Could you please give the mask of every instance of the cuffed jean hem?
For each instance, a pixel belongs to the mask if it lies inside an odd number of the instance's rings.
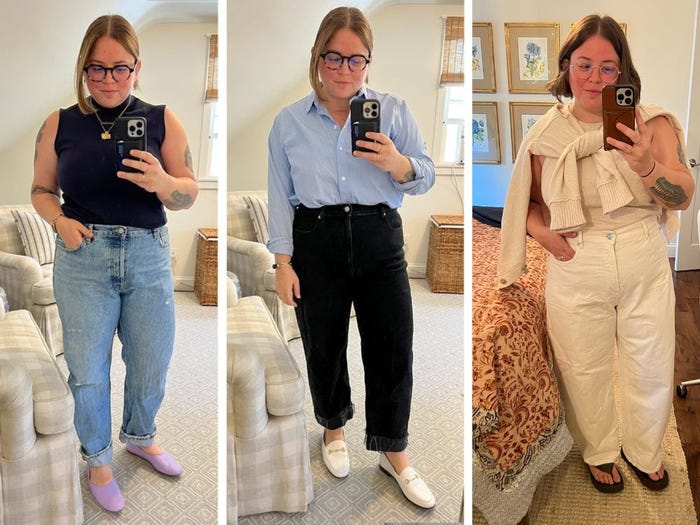
[[[351,403],[337,415],[331,418],[324,418],[318,414],[314,414],[317,422],[325,428],[332,430],[345,426],[346,422],[354,417],[354,404]]]
[[[147,447],[153,444],[155,440],[156,432],[143,436],[135,436],[127,434],[122,428],[120,431],[119,438],[120,442],[127,444],[131,444],[136,445],[142,447]]]
[[[89,467],[97,467],[107,465],[110,463],[113,456],[113,450],[112,443],[111,440],[107,447],[94,454],[90,455],[86,454],[81,446],[80,450],[82,458],[86,461]]]
[[[408,445],[408,436],[401,438],[391,438],[380,436],[371,435],[367,434],[365,438],[365,445],[368,450],[383,452],[400,452],[406,449]]]

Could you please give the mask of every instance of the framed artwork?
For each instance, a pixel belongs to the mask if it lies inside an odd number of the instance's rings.
[[[505,30],[508,80],[509,93],[547,93],[546,85],[551,80],[555,78],[558,73],[559,33],[559,25],[555,23],[505,23]]]
[[[477,92],[496,93],[496,85],[494,51],[492,29],[491,23],[473,23],[472,40],[472,91]]]
[[[529,103],[513,102],[509,102],[510,121],[511,133],[512,158],[514,163],[523,138],[538,119],[548,111],[554,104],[549,102],[535,102]]]
[[[626,37],[627,35],[627,24],[623,22],[618,22],[618,24],[622,30],[625,35]],[[570,31],[575,27],[576,23],[574,22],[573,21],[570,25]]]
[[[499,134],[497,107],[497,102],[473,102],[472,107],[472,160],[474,164],[501,164],[501,152]]]

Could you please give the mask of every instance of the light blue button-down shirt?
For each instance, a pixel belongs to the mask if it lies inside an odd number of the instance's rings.
[[[415,120],[404,101],[391,95],[379,93],[363,87],[357,97],[379,99],[381,108],[380,131],[391,139],[399,152],[410,160],[416,176],[414,181],[401,184],[393,180],[389,173],[381,170],[369,162],[352,156],[350,117],[341,128],[332,118],[323,104],[319,102],[314,93],[283,109],[276,118],[269,136],[268,185],[270,239],[267,246],[272,253],[293,255],[292,226],[295,205],[301,204],[310,208],[347,203],[368,205],[385,204],[395,209],[401,205],[404,194],[418,195],[426,192],[435,183],[435,169]]]

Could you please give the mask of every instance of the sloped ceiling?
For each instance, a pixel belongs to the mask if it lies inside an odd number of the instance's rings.
[[[0,48],[3,52],[0,92],[0,152],[12,147],[21,138],[36,132],[43,119],[55,109],[74,103],[73,78],[76,58],[85,30],[94,19],[104,14],[116,13],[125,16],[138,31],[150,24],[166,22],[211,22],[217,19],[217,0],[182,1],[174,0],[72,0],[68,2],[54,2],[50,0],[23,0],[16,2],[3,2],[0,24]]]

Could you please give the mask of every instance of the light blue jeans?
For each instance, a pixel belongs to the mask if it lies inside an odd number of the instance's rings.
[[[112,457],[110,385],[110,370],[113,339],[116,330],[122,345],[122,358],[126,368],[122,425],[119,438],[122,442],[144,446],[152,444],[156,433],[155,418],[164,396],[166,377],[174,342],[174,301],[168,232],[165,226],[154,230],[119,226],[87,225],[95,236],[91,239],[86,238],[76,250],[68,250],[59,235],[57,242],[53,277],[55,296],[63,328],[65,358],[69,372],[68,382],[75,399],[75,425],[80,442],[82,455],[90,467],[108,464]]]

